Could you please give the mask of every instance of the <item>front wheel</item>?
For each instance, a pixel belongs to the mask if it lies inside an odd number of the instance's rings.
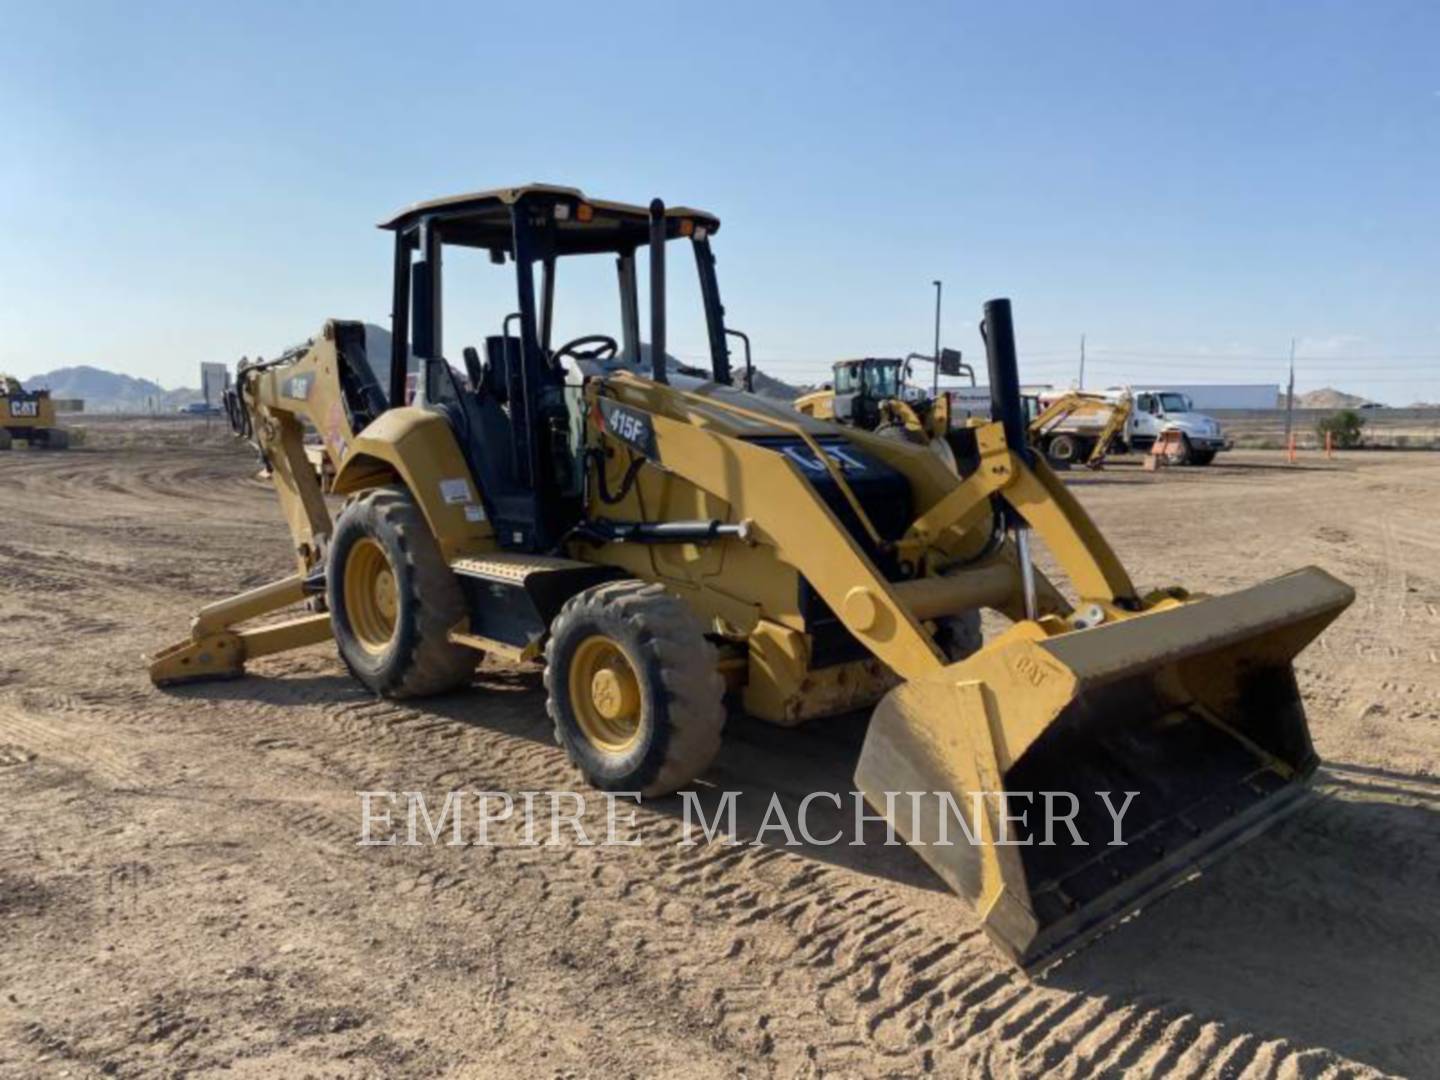
[[[589,783],[602,790],[636,792],[653,797],[674,792],[704,772],[719,752],[724,721],[724,681],[718,670],[718,655],[691,609],[657,584],[622,580],[587,589],[569,600],[552,622],[544,678],[556,739]]]
[[[1192,466],[1205,466],[1212,463],[1217,453],[1215,450],[1192,450],[1189,461]]]
[[[401,486],[386,486],[366,492],[341,511],[327,558],[326,599],[340,656],[354,676],[375,693],[390,698],[417,697],[446,692],[469,682],[480,653],[449,641],[448,631],[467,614],[462,592],[411,494]]]
[[[922,435],[913,431],[901,423],[887,422],[879,426],[874,430],[874,434],[881,438],[918,445],[926,441]]]

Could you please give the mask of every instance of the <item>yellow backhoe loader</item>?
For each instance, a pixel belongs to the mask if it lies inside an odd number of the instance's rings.
[[[816,420],[746,393],[733,373],[711,242],[720,221],[703,211],[598,201],[572,188],[532,185],[419,203],[383,223],[395,236],[391,355],[367,356],[362,324],[331,320],[310,346],[240,370],[235,390],[241,427],[265,456],[294,539],[294,575],[200,610],[188,638],[150,658],[156,684],[241,674],[253,658],[333,638],[352,675],[380,696],[411,697],[465,687],[481,654],[545,661],[544,681],[557,740],[590,784],[657,797],[686,786],[708,767],[720,745],[728,695],[749,714],[787,725],[876,704],[855,772],[859,790],[953,889],[974,904],[995,942],[1024,966],[1046,963],[1293,807],[1316,763],[1291,661],[1354,598],[1350,588],[1314,567],[1223,597],[1137,588],[1084,510],[1026,443],[1009,301],[986,303],[983,321],[995,421],[968,430],[957,475],[925,448]],[[513,290],[497,331],[452,369],[442,330],[442,253],[481,251]],[[711,364],[702,377],[666,369],[666,246],[688,245],[695,259]],[[553,342],[556,289],[571,263],[599,256],[618,268],[618,332]],[[1017,812],[1002,793],[1076,792],[1073,824],[1088,845],[1000,846]],[[321,433],[344,507],[333,521],[303,444],[306,422]],[[1032,536],[1044,541],[1069,579],[1067,597],[1031,563]],[[649,264],[649,349],[642,352],[636,260]],[[999,610],[1014,624],[982,646],[978,609]],[[1129,804],[1120,847],[1100,794]],[[309,600],[312,604],[277,622],[245,623]],[[410,357],[417,367],[413,403],[404,403]]]
[[[13,439],[25,440],[30,446],[54,449],[64,449],[70,445],[69,432],[57,426],[56,411],[49,390],[26,391],[19,380],[9,375],[0,375],[0,450],[11,449]]]
[[[1070,390],[1046,402],[1037,397],[1026,397],[1027,406],[1034,414],[1028,425],[1030,444],[1051,460],[1063,466],[1079,463],[1093,469],[1100,468],[1117,441],[1122,439],[1133,410],[1133,401],[1128,392],[1110,395]]]

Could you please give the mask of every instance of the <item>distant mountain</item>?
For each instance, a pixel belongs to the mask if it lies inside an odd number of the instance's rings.
[[[756,367],[753,373],[753,385],[756,393],[779,400],[789,402],[814,389],[814,386],[795,386],[763,372],[760,368]]]
[[[814,387],[797,387],[765,373],[757,365],[753,372],[754,393],[781,401],[792,401]],[[672,354],[667,354],[667,370],[708,378],[710,371],[708,364],[688,364],[681,361]],[[731,355],[732,376],[737,387],[742,384],[744,359],[742,355]],[[640,348],[642,366],[648,366],[650,354],[649,344],[642,342]]]
[[[1310,409],[1336,409],[1355,408],[1369,403],[1370,399],[1326,387],[1318,390],[1297,394],[1295,400],[1296,407]],[[1279,405],[1284,408],[1285,401],[1282,393]]]
[[[153,410],[168,412],[201,398],[201,391],[189,388],[167,390],[151,380],[108,371],[89,366],[64,367],[23,380],[26,389],[49,389],[53,397],[84,400],[86,412],[143,412]]]
[[[27,389],[49,389],[55,398],[84,400],[84,411],[95,413],[133,412],[172,412],[185,405],[202,399],[202,391],[192,388],[165,389],[154,381],[85,365],[57,369],[22,381]],[[379,326],[367,325],[367,353],[378,380],[388,379],[389,333]],[[812,388],[794,386],[764,373],[757,367],[754,373],[754,388],[757,393],[781,401],[791,401]],[[667,365],[669,369],[705,376],[708,372],[669,355]],[[648,346],[641,344],[642,355],[648,362]]]

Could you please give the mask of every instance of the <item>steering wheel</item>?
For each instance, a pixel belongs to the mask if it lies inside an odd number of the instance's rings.
[[[552,362],[558,362],[561,357],[567,355],[579,360],[594,361],[603,361],[611,359],[618,354],[619,346],[614,338],[603,334],[595,334],[575,338],[556,349],[552,355]]]

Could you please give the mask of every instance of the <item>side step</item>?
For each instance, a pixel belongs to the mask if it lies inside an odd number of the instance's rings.
[[[449,634],[453,641],[519,661],[531,660],[538,655],[551,621],[568,599],[585,588],[626,576],[619,568],[558,557],[514,552],[498,552],[482,556],[457,559],[451,565],[465,594],[468,619]]]

